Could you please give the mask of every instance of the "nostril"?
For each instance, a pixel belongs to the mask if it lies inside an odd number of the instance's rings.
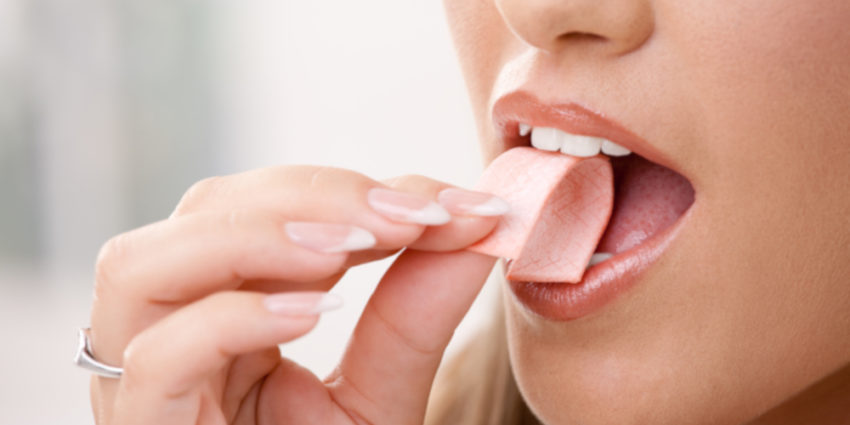
[[[650,36],[654,30],[654,12],[650,0],[495,0],[497,8],[508,28],[520,39],[527,44],[550,53],[569,49],[573,46],[590,47],[604,55],[620,55],[628,53],[640,47]]]
[[[559,35],[548,49],[553,52],[565,49],[598,49],[609,44],[610,39],[606,37],[594,33],[574,31]]]
[[[607,38],[596,34],[584,32],[570,32],[559,36],[559,40],[562,42],[576,43],[591,42],[602,42],[607,41]]]

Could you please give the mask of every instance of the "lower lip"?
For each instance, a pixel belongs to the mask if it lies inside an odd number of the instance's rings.
[[[670,227],[654,235],[639,245],[632,248],[588,269],[581,282],[576,284],[553,282],[526,282],[508,281],[516,299],[531,312],[546,319],[557,321],[568,321],[586,316],[600,309],[635,285],[643,273],[660,258],[679,231],[693,209],[693,204],[689,209]]]

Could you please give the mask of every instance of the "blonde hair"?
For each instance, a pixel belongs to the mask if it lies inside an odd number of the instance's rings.
[[[512,374],[508,355],[503,307],[498,303],[497,313],[493,317],[492,321],[477,337],[472,339],[459,354],[443,363],[437,375],[430,397],[425,421],[425,425],[535,425],[539,424],[522,399]]]

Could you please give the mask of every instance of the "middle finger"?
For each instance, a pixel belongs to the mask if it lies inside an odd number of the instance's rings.
[[[282,282],[317,282],[340,273],[347,256],[345,252],[322,253],[295,243],[286,230],[287,225],[278,218],[265,213],[253,211],[206,212],[164,221],[127,233],[107,243],[98,261],[94,303],[92,311],[92,334],[93,346],[102,360],[117,365],[127,342],[138,332],[182,305],[217,291],[239,288],[246,280],[267,279]],[[362,229],[351,228],[353,232],[370,235]],[[363,244],[348,248],[365,248]]]
[[[411,209],[409,220],[389,217],[374,210],[375,203],[370,205],[368,193],[371,189],[387,187],[383,184],[353,171],[328,167],[310,166],[281,166],[249,171],[229,176],[212,178],[201,181],[188,190],[179,203],[171,217],[179,217],[203,211],[229,211],[235,208],[271,211],[294,221],[311,221],[353,224],[368,230],[377,237],[376,249],[394,249],[407,245],[418,237],[427,225],[436,224],[428,219],[422,220],[415,208]],[[421,210],[439,208],[435,205],[423,205]]]

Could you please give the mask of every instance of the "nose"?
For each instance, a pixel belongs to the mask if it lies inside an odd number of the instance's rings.
[[[522,40],[539,49],[555,52],[573,44],[599,42],[612,54],[624,54],[636,49],[646,41],[654,30],[654,21],[651,0],[495,0],[496,5],[508,27]]]

